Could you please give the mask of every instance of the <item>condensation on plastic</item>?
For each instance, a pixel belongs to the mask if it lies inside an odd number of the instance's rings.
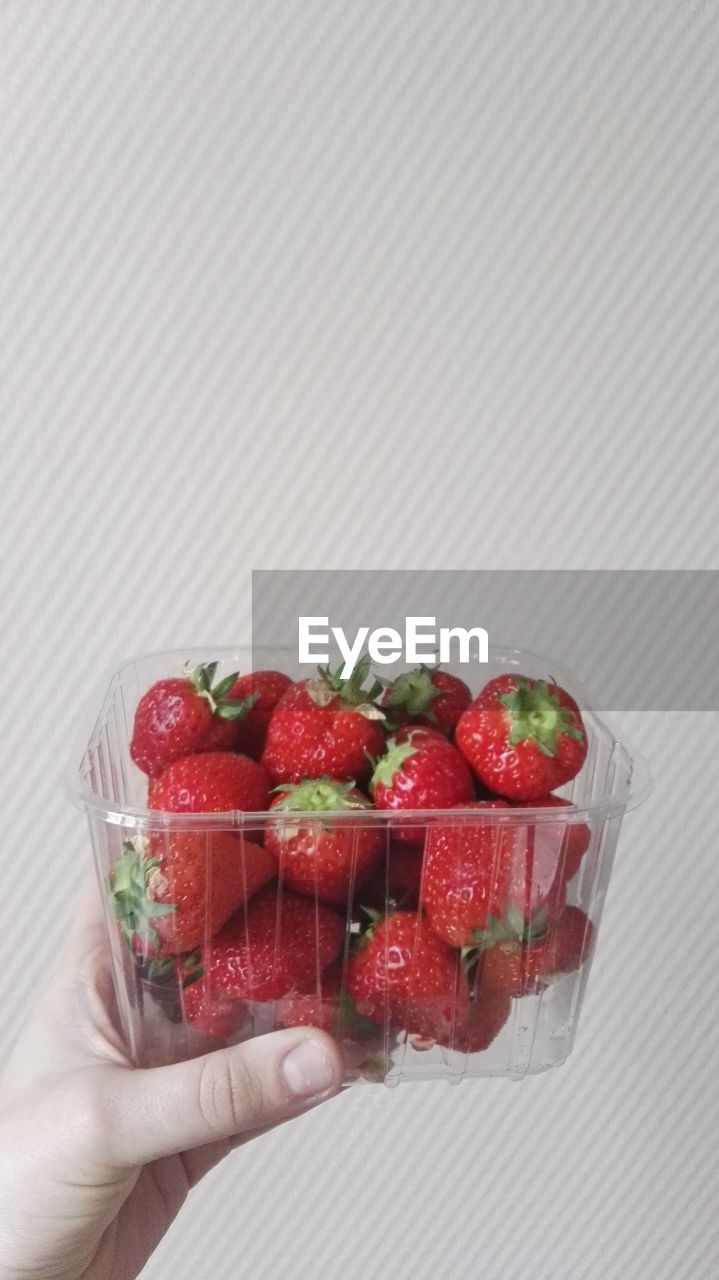
[[[572,676],[554,662],[525,651],[494,648],[488,664],[449,667],[478,692],[488,679],[505,671],[559,681],[580,703],[588,735],[588,754],[578,777],[557,792],[571,802],[567,807],[403,812],[401,821],[416,819],[429,835],[433,826],[451,824],[458,852],[466,829],[481,823],[497,833],[507,827],[568,833],[571,824],[586,823],[591,835],[578,872],[567,885],[567,901],[586,912],[593,925],[592,945],[581,969],[554,979],[542,991],[513,1000],[508,1020],[487,1050],[470,1053],[456,1047],[428,1043],[388,1023],[345,1043],[348,1081],[382,1081],[391,1086],[403,1081],[439,1078],[457,1083],[468,1077],[504,1076],[517,1080],[564,1063],[572,1050],[623,815],[646,798],[651,785],[646,765],[628,745],[619,741]],[[220,1043],[231,1043],[271,1030],[279,1023],[277,1002],[245,1004],[241,1029],[226,1041],[211,1040],[185,1019],[182,987],[146,980],[121,938],[107,890],[109,873],[127,841],[152,833],[155,844],[177,831],[205,832],[207,874],[211,869],[210,845],[218,829],[258,840],[269,825],[314,826],[318,816],[293,813],[160,814],[146,809],[147,779],[130,760],[129,745],[136,702],[154,680],[178,673],[184,661],[219,661],[219,673],[276,668],[298,678],[307,675],[290,650],[211,649],[155,654],[129,662],[114,673],[99,696],[87,731],[80,741],[66,779],[69,795],[88,815],[97,873],[102,891],[119,1011],[130,1056],[136,1064],[146,1066],[186,1059]],[[362,827],[380,828],[382,853],[374,884],[387,888],[397,817],[384,811],[332,814],[332,822],[350,823],[356,840]],[[345,941],[341,957],[343,977],[359,927],[363,893],[350,891],[344,911]],[[274,938],[277,946],[282,930],[282,884]],[[569,839],[560,835],[560,861],[565,855]]]

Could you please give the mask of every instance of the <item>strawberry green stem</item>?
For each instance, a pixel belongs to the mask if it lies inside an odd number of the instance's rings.
[[[349,706],[364,707],[372,707],[383,690],[382,682],[375,677],[367,690],[363,686],[371,671],[371,659],[366,652],[359,658],[351,676],[346,679],[341,678],[342,665],[334,672],[328,668],[318,667],[319,679],[331,693],[339,697],[341,701]]]
[[[341,782],[323,776],[316,779],[304,779],[298,784],[282,784],[274,789],[284,793],[274,808],[281,810],[309,812],[327,812],[368,808],[368,803],[362,797],[357,795],[354,782]]]
[[[187,662],[182,669],[182,674],[192,685],[196,693],[207,702],[213,715],[225,720],[239,719],[245,715],[258,697],[257,691],[242,699],[234,699],[227,696],[238,677],[238,672],[232,673],[213,685],[217,669],[218,663],[214,662],[207,664],[201,664],[193,668]]]
[[[396,773],[400,771],[405,760],[417,753],[417,749],[413,747],[410,740],[403,742],[398,742],[391,737],[387,743],[385,753],[380,757],[375,766],[370,783],[370,792],[379,784],[387,787],[391,786]]]
[[[544,755],[555,756],[558,751],[558,738],[560,734],[579,740],[583,740],[583,733],[577,725],[575,716],[571,708],[562,706],[554,690],[541,680],[532,683],[523,679],[517,679],[515,690],[499,695],[499,700],[506,709],[509,722],[508,745],[513,746],[522,741],[532,741]]]
[[[439,692],[432,683],[431,673],[427,667],[423,665],[418,668],[400,675],[391,685],[384,704],[388,708],[399,708],[412,717],[427,713],[430,708],[432,700],[438,696]]]

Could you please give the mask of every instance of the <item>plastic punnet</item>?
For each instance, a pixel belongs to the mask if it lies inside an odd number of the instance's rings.
[[[87,815],[103,901],[120,1016],[131,1059],[144,1066],[179,1060],[298,1021],[322,1021],[344,1044],[348,1082],[443,1079],[456,1083],[468,1077],[503,1076],[517,1080],[563,1063],[572,1050],[623,816],[645,799],[651,786],[648,771],[636,752],[617,738],[577,682],[554,662],[522,650],[491,648],[489,664],[454,669],[477,693],[491,677],[507,671],[559,682],[579,702],[588,736],[587,758],[580,773],[558,793],[570,803],[560,807],[532,806],[391,813],[368,809],[167,814],[147,809],[147,778],[132,762],[129,751],[135,707],[153,681],[178,674],[185,663],[217,661],[217,679],[232,671],[279,669],[296,678],[307,676],[290,650],[211,649],[154,654],[125,663],[106,683],[75,753],[67,779],[68,792]],[[253,895],[232,916],[235,938],[243,945],[253,998],[225,997],[214,969],[200,970],[203,954],[210,956],[210,909],[201,948],[179,955],[169,954],[161,939],[172,931],[131,908],[176,838],[191,835],[210,899],[213,875],[228,876],[228,860],[238,859],[240,874],[261,879],[250,845],[280,845],[282,836],[309,838],[329,825],[341,831],[350,866],[345,899],[328,903],[304,883],[300,925],[314,938],[315,962],[286,992],[279,978],[271,999],[262,987],[252,988],[253,947],[257,967],[270,950],[281,969],[281,951],[295,914],[295,889],[286,886],[280,860],[278,876],[258,892],[275,904],[263,910],[264,934],[258,944]],[[416,1009],[411,998],[404,1013],[391,996],[369,1007],[347,994],[348,972],[360,938],[388,909],[415,909],[423,865],[440,839],[445,859],[459,867],[480,827],[499,860],[510,841],[521,891],[512,920],[491,921],[475,945],[452,951],[459,975],[428,1008]],[[561,900],[587,915],[581,966],[535,976],[531,962],[517,957],[517,936],[539,942],[559,907],[555,884],[561,884]],[[500,998],[484,981],[489,945],[503,947],[500,970],[516,969],[516,993]],[[397,821],[417,824],[418,840],[412,846],[392,840]],[[409,940],[415,960],[422,948],[423,920]],[[328,923],[336,958],[325,965]]]

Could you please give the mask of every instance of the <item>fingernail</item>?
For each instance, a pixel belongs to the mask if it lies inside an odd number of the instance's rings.
[[[321,1093],[334,1083],[335,1075],[332,1064],[322,1045],[316,1040],[306,1039],[289,1052],[282,1064],[285,1081],[290,1092],[297,1097],[309,1098]]]

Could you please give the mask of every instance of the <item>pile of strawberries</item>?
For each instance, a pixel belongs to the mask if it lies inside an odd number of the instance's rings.
[[[507,673],[491,680],[474,700],[465,682],[438,668],[420,668],[389,682],[373,678],[364,658],[348,681],[323,668],[316,678],[295,682],[277,670],[217,678],[216,662],[156,682],[138,702],[130,747],[133,762],[148,776],[148,808],[166,813],[268,812],[254,831],[246,817],[242,829],[151,824],[146,833],[127,841],[109,876],[114,912],[142,979],[176,993],[176,1013],[211,1037],[226,1038],[247,1032],[256,1002],[273,1002],[273,1025],[318,1025],[349,1041],[381,1037],[380,1028],[406,1033],[415,1049],[441,1045],[466,1053],[485,1050],[508,1019],[512,999],[536,992],[583,963],[592,941],[592,922],[567,901],[567,886],[578,871],[591,836],[584,822],[520,820],[522,807],[559,809],[569,802],[551,793],[579,773],[587,753],[587,735],[578,706],[560,686]]]

